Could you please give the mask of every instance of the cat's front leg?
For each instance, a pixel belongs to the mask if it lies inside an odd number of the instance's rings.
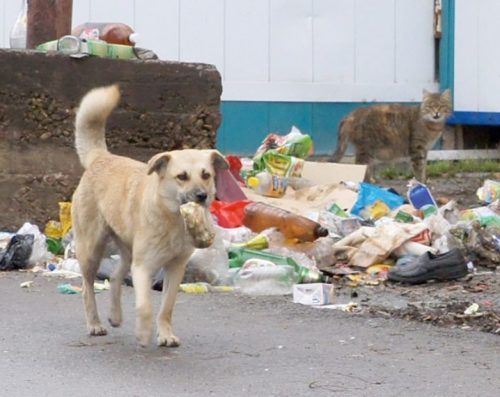
[[[425,152],[425,155],[420,155],[412,157],[412,167],[414,175],[415,178],[419,181],[423,183],[427,182],[426,181],[426,167],[427,157]]]

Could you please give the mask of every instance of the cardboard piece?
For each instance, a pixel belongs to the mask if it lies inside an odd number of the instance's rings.
[[[343,181],[362,182],[364,179],[366,171],[366,165],[349,164],[325,162],[319,162],[305,161],[302,176],[303,177],[312,181],[319,185],[330,184],[337,184]]]
[[[313,213],[317,213],[331,205],[334,201],[342,208],[350,209],[357,199],[357,193],[350,190],[340,185],[332,184],[334,185],[320,185],[295,191],[289,187],[284,196],[280,198],[275,198],[263,196],[247,188],[242,188],[249,200],[266,203],[292,212],[303,216],[307,216]]]
[[[293,302],[302,304],[307,305],[326,305],[334,303],[334,290],[332,284],[320,283],[311,283],[309,284],[295,284],[293,287]]]
[[[350,210],[356,201],[358,194],[339,183],[343,181],[361,182],[364,178],[366,170],[366,165],[357,165],[306,161],[302,175],[306,178],[318,184],[318,185],[296,191],[289,187],[283,197],[279,198],[266,197],[259,194],[248,188],[242,188],[243,192],[247,196],[249,200],[262,202],[305,216],[317,213],[335,203],[344,209]]]

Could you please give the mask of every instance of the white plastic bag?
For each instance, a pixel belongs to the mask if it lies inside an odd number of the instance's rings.
[[[217,230],[213,244],[209,247],[204,249],[195,249],[187,264],[184,278],[184,282],[206,282],[213,285],[216,284],[223,284],[227,281],[228,269],[228,255],[221,235]]]
[[[28,263],[33,266],[37,265],[41,265],[48,260],[51,256],[47,248],[46,240],[46,236],[39,230],[38,226],[32,224],[27,221],[17,232],[17,234],[33,234],[34,238],[32,253],[29,259]]]

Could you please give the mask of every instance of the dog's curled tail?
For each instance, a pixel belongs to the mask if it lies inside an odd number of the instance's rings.
[[[81,163],[86,170],[99,153],[107,152],[107,148],[105,138],[105,128],[107,119],[112,111],[117,105],[120,98],[120,93],[118,84],[93,89],[84,96],[76,113],[75,128],[75,144],[77,153]]]
[[[331,162],[339,162],[343,157],[348,145],[350,131],[349,124],[349,119],[345,118],[339,123],[338,133],[338,137],[336,150],[332,157]]]

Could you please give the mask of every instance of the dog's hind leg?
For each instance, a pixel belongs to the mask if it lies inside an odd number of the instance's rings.
[[[172,328],[172,314],[179,286],[184,276],[186,263],[188,258],[183,258],[183,259],[170,264],[165,270],[165,275],[163,283],[162,300],[161,306],[157,318],[157,342],[158,346],[176,347],[180,345],[180,341],[178,337],[174,335]]]
[[[125,277],[130,270],[131,262],[131,252],[123,243],[115,239],[115,242],[119,248],[120,254],[120,261],[119,265],[113,274],[110,281],[111,297],[111,301],[110,314],[108,320],[112,327],[118,327],[121,325],[122,321],[121,294],[123,281]]]
[[[74,227],[75,244],[76,256],[80,264],[82,275],[83,288],[82,292],[85,310],[88,333],[93,336],[106,335],[107,331],[101,324],[98,313],[94,289],[94,282],[107,241],[107,234],[104,226],[99,224],[99,222],[93,222],[87,225],[85,230],[80,229],[77,223]]]

